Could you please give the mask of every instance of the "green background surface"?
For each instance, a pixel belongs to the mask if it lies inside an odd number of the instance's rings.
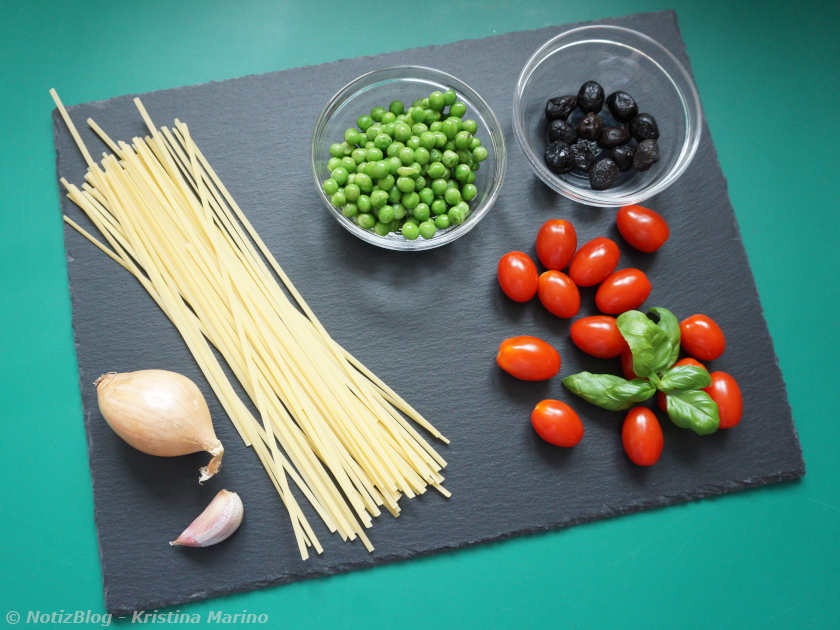
[[[840,306],[837,184],[840,2],[685,2],[675,7],[782,369],[806,461],[807,477],[802,481],[377,568],[183,606],[182,611],[267,612],[272,626],[286,628],[474,628],[746,628],[838,628],[837,594],[840,589],[840,503],[837,446],[840,437],[835,355],[840,348],[836,310]],[[5,486],[0,542],[0,620],[11,610],[104,610],[90,481],[78,386],[55,172],[48,87],[57,87],[66,104],[500,33],[669,7],[649,2],[424,2],[420,3],[228,2],[7,2],[0,18],[1,109],[0,285],[2,289],[0,387],[0,474]]]

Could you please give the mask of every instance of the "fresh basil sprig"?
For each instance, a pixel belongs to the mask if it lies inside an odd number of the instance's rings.
[[[648,315],[636,310],[627,311],[617,318],[617,326],[630,348],[633,359],[633,370],[639,378],[629,380],[610,374],[594,374],[585,371],[565,377],[562,382],[570,391],[587,401],[602,408],[614,411],[628,409],[634,404],[649,399],[658,389],[666,395],[667,414],[675,425],[693,430],[701,436],[715,432],[719,426],[719,414],[717,405],[703,389],[711,384],[710,374],[702,367],[691,365],[674,366],[680,350],[680,329],[678,319],[667,309],[655,306]]]

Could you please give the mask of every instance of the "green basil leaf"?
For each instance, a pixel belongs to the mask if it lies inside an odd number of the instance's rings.
[[[591,403],[602,408],[613,411],[624,410],[653,396],[656,390],[646,379],[639,378],[631,381],[611,374],[595,374],[588,372],[581,372],[565,377],[562,382],[571,392]]]
[[[666,335],[668,342],[668,353],[667,358],[659,369],[666,369],[672,367],[679,355],[681,335],[679,322],[671,311],[662,307],[654,307],[649,310],[659,318],[657,325]]]
[[[701,436],[713,433],[719,428],[719,413],[717,405],[706,392],[699,390],[691,390],[666,395],[668,414],[673,423],[679,427],[691,429]]]
[[[701,389],[707,387],[711,384],[711,379],[709,373],[705,368],[693,365],[681,365],[672,368],[665,373],[660,380],[659,384],[659,388],[667,394],[671,394],[694,389]]]
[[[619,315],[617,319],[617,325],[622,335],[627,342],[633,355],[633,369],[637,376],[646,377],[660,369],[669,356],[670,348],[666,334],[661,328],[644,314],[639,311],[632,310]]]

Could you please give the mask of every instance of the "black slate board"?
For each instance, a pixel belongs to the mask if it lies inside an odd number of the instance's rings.
[[[673,187],[649,203],[669,219],[672,238],[658,254],[645,256],[622,246],[621,265],[646,269],[654,286],[648,305],[667,305],[682,317],[700,310],[713,316],[728,334],[730,347],[712,367],[736,374],[747,404],[744,419],[737,429],[702,438],[664,422],[666,448],[657,467],[637,469],[623,456],[619,433],[621,415],[602,411],[568,396],[558,378],[539,384],[518,383],[495,368],[494,354],[500,339],[516,334],[537,334],[558,346],[564,359],[563,375],[583,369],[618,371],[617,362],[586,358],[568,342],[568,323],[549,316],[536,302],[522,306],[505,300],[496,286],[495,265],[502,253],[517,247],[531,252],[537,227],[547,218],[564,217],[574,221],[581,242],[605,233],[618,240],[613,211],[577,206],[551,192],[533,176],[511,133],[511,100],[517,72],[539,44],[568,27],[548,28],[146,94],[142,99],[158,125],[182,118],[226,184],[334,337],[408,398],[453,441],[440,450],[449,461],[446,485],[454,494],[448,501],[434,493],[404,503],[401,518],[381,517],[369,534],[377,549],[372,555],[331,535],[312,517],[326,553],[305,563],[298,556],[286,514],[254,454],[241,443],[174,328],[132,278],[68,228],[65,233],[75,337],[94,492],[106,607],[114,613],[168,606],[217,595],[365,567],[465,545],[556,528],[802,476],[804,466],[778,366],[708,129],[691,168]],[[403,63],[435,66],[466,80],[491,104],[504,127],[510,156],[506,181],[496,207],[474,231],[453,245],[419,255],[389,252],[361,243],[327,216],[312,188],[307,159],[314,117],[331,95],[349,79],[371,69]],[[218,434],[228,448],[221,476],[199,488],[195,473],[205,456],[158,460],[133,451],[109,430],[98,411],[92,381],[101,373],[156,367],[177,370],[196,380],[209,400]],[[247,506],[242,530],[212,551],[171,549],[167,544],[222,487],[238,490]],[[582,413],[586,438],[571,452],[550,447],[536,439],[528,420],[531,407],[544,396],[568,400]],[[115,138],[127,139],[145,131],[128,96],[69,108],[80,129],[90,115]],[[673,11],[606,20],[648,33],[689,64]],[[59,118],[54,116],[58,175],[80,183],[84,164]],[[583,290],[583,315],[594,312],[592,290]],[[80,212],[63,197],[62,210],[78,220]],[[86,129],[81,133],[97,155],[101,147]]]

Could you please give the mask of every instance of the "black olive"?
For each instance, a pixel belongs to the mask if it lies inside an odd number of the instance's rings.
[[[633,165],[633,159],[635,151],[634,147],[630,144],[625,144],[613,148],[610,152],[610,157],[617,165],[620,171],[624,172],[630,169]]]
[[[584,83],[579,90],[577,98],[577,103],[581,110],[585,112],[600,112],[604,101],[604,89],[596,82],[591,80]]]
[[[637,115],[638,111],[638,106],[632,96],[625,92],[621,91],[617,91],[609,95],[606,100],[607,105],[614,118],[618,121],[623,122],[629,121]]]
[[[591,142],[584,140],[579,140],[570,147],[575,169],[579,171],[588,172],[592,167],[595,162],[595,154],[593,150]]]
[[[598,141],[601,146],[608,148],[617,146],[626,143],[630,138],[629,131],[623,126],[618,127],[604,127],[599,135]]]
[[[559,119],[566,120],[577,105],[577,97],[573,95],[565,95],[558,97],[552,98],[547,101],[545,108],[545,116],[549,121]]]
[[[636,149],[633,160],[633,166],[640,171],[644,171],[650,168],[653,164],[659,160],[659,150],[656,140],[650,139],[646,139],[641,141]]]
[[[575,164],[571,149],[567,143],[558,141],[547,145],[544,155],[544,159],[547,166],[552,172],[560,174],[571,171]]]
[[[599,137],[603,124],[601,119],[596,113],[588,113],[585,117],[580,120],[577,127],[577,133],[580,138],[588,140],[595,140]]]
[[[650,114],[644,113],[640,113],[631,120],[630,125],[630,131],[633,137],[640,141],[648,139],[656,139],[660,136],[657,124],[654,118]]]
[[[619,168],[613,160],[607,158],[597,161],[589,172],[590,183],[593,190],[604,190],[610,188],[615,182],[619,174]]]
[[[577,134],[573,125],[562,119],[557,119],[549,122],[548,135],[550,141],[561,141],[572,145],[577,139]]]

